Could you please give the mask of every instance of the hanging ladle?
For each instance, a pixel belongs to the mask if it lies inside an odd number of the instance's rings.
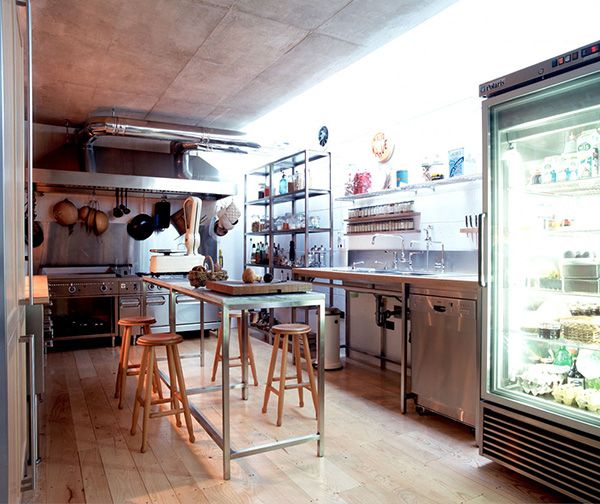
[[[125,203],[123,206],[123,199],[122,200],[121,208],[124,214],[127,215],[132,211],[128,208],[128,191],[129,190],[125,189],[123,190],[125,198]],[[122,192],[122,197],[123,197],[123,193]]]
[[[122,211],[121,206],[119,203],[119,190],[118,187],[115,191],[116,204],[114,208],[112,213],[115,218],[119,218],[123,216],[123,209]]]

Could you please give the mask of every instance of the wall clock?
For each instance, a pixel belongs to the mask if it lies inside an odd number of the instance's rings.
[[[328,129],[326,126],[322,126],[319,130],[318,135],[318,140],[321,147],[325,147],[327,143],[329,134]]]

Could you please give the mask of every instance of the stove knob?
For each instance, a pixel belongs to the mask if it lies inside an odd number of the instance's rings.
[[[148,284],[148,286],[147,286],[149,290],[154,290],[155,286],[152,284]]]
[[[76,287],[72,284],[71,283],[68,287],[68,293],[72,294],[76,293]]]
[[[100,287],[100,291],[104,293],[108,291],[108,288],[106,284],[102,284]]]

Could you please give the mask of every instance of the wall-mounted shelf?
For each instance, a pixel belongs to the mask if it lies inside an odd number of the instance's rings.
[[[391,231],[385,231],[386,234],[404,234],[417,233],[421,233],[421,229],[411,229],[413,230]],[[365,235],[372,236],[375,234],[381,232],[379,231],[373,231],[371,232],[364,232],[346,233],[343,235],[348,236],[356,236]]]
[[[357,223],[382,222],[395,221],[410,219],[421,214],[417,212],[404,212],[406,213],[389,214],[373,216],[363,217],[355,217],[346,219],[344,220],[350,224]]]
[[[249,236],[258,236],[281,235],[286,235],[305,234],[306,230],[303,228],[296,228],[298,229],[280,230],[273,231],[251,232],[247,232],[246,235]],[[331,230],[328,228],[309,228],[307,233],[329,233]]]
[[[412,184],[395,189],[385,190],[353,195],[349,195],[336,198],[336,201],[354,201],[356,200],[384,196],[397,193],[416,192],[420,189],[430,189],[434,191],[436,187],[477,181],[482,180],[482,175],[478,174],[479,175],[465,175],[434,181]]]

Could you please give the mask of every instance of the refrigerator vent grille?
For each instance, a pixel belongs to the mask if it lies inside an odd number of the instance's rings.
[[[600,441],[592,438],[585,442],[577,432],[572,433],[563,426],[558,426],[512,412],[508,415],[484,406],[483,413],[483,435],[481,453],[485,456],[553,488],[579,501],[588,502],[600,502]]]

